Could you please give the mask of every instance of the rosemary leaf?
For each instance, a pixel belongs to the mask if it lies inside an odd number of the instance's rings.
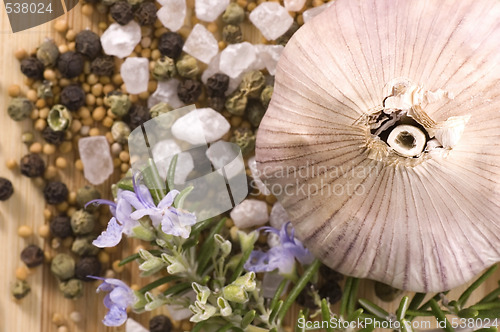
[[[298,315],[296,324],[295,328],[295,332],[306,332],[305,325],[304,323],[302,327],[298,326],[300,325],[300,320],[303,320],[305,323],[305,316],[302,310],[301,309]]]
[[[183,282],[178,284],[177,284],[169,288],[165,291],[162,293],[166,296],[179,294],[188,289],[191,288],[191,283],[189,282]]]
[[[168,168],[166,180],[168,188],[169,192],[170,191],[174,189],[174,186],[175,172],[178,159],[178,154],[177,154],[173,156]]]
[[[383,309],[372,302],[366,299],[360,299],[358,300],[362,307],[364,307],[368,312],[385,321],[389,315],[389,313]]]
[[[323,321],[329,322],[328,323],[326,329],[327,332],[333,332],[333,330],[331,327],[329,323],[331,318],[329,305],[326,299],[322,299],[321,304],[321,312]]]
[[[350,296],[351,288],[352,283],[353,279],[352,277],[347,277],[345,282],[344,289],[341,300],[340,305],[340,316],[342,317],[345,315]]]
[[[174,281],[178,280],[181,278],[178,276],[165,276],[165,277],[158,279],[141,288],[139,291],[139,292],[143,294],[161,285]]]
[[[498,265],[494,265],[491,267],[484,273],[472,284],[462,293],[458,300],[459,307],[463,307],[470,296],[474,290],[478,288],[486,279],[495,272],[498,267]]]
[[[445,331],[450,332],[454,332],[454,330],[446,317],[444,313],[439,306],[436,300],[431,298],[430,302],[430,306],[432,311],[438,322],[442,322],[443,321],[445,322],[445,326],[443,328]]]
[[[346,310],[346,314],[347,316],[351,315],[354,311],[356,303],[356,299],[358,291],[360,279],[356,278],[353,278],[347,304]]]
[[[401,321],[406,315],[406,312],[408,308],[409,304],[409,298],[408,296],[404,296],[401,300],[398,308],[396,313],[397,319],[397,320]]]
[[[307,284],[317,272],[321,264],[319,260],[315,259],[311,265],[307,269],[292,289],[289,294],[282,306],[278,315],[278,320],[281,322],[285,316],[288,310],[295,301],[296,299]]]
[[[200,253],[198,261],[198,266],[197,272],[200,276],[205,269],[215,249],[214,244],[214,235],[220,232],[221,229],[225,223],[225,218],[223,218],[214,226],[210,233],[205,240],[200,249]]]
[[[139,254],[137,253],[135,254],[133,254],[125,258],[119,262],[118,266],[122,266],[139,258],[140,258]],[[149,250],[150,253],[155,256],[159,257],[162,253],[162,251],[158,250]]]
[[[283,279],[279,285],[272,299],[269,307],[273,309],[280,298],[283,291],[288,281],[287,279]]]
[[[275,306],[271,308],[271,312],[268,320],[270,324],[272,324],[278,313],[283,305],[283,300],[279,300],[275,305]]]

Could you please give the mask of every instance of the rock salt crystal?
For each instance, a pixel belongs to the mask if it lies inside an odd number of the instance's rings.
[[[244,163],[237,159],[240,151],[239,147],[236,144],[223,141],[217,141],[209,147],[206,151],[206,155],[215,168],[215,169],[219,169],[224,168],[225,174],[222,174],[228,179],[230,179],[245,172]]]
[[[195,0],[195,9],[196,17],[202,21],[211,22],[215,21],[224,11],[229,4],[231,0]]]
[[[202,82],[206,84],[208,79],[212,76],[217,73],[221,73],[220,66],[219,67],[220,61],[220,57],[221,53],[218,53],[210,62],[206,69],[203,73],[201,77]],[[230,77],[229,85],[226,91],[226,96],[230,94],[237,89],[242,80],[244,73],[241,74],[234,78]],[[254,64],[248,69],[257,69],[255,70],[266,68],[262,64],[262,68],[254,68]]]
[[[78,144],[80,158],[83,164],[84,170],[84,176],[92,185],[98,185],[104,182],[113,172],[113,162],[111,157],[109,144],[105,136],[93,136],[79,139]]]
[[[258,57],[262,62],[265,67],[268,71],[270,75],[275,75],[277,63],[285,47],[281,45],[254,45],[258,53]]]
[[[333,3],[333,1],[331,2],[329,2],[317,7],[310,8],[303,12],[303,17],[304,23],[306,23],[316,16],[323,12],[326,8],[330,7]]]
[[[259,171],[258,171],[256,162],[255,157],[252,157],[248,159],[248,167],[250,170],[255,184],[260,192],[261,193],[265,195],[269,195],[270,194],[269,190],[261,180]]]
[[[183,47],[183,51],[189,54],[199,60],[207,64],[208,64],[213,57],[217,55],[219,49],[217,41],[211,32],[207,30],[204,26],[200,24],[196,24],[192,30],[185,43]]]
[[[133,57],[128,57],[121,66],[120,73],[125,84],[127,92],[131,94],[138,94],[147,91],[148,87],[149,77],[149,61],[147,58]]]
[[[179,145],[174,140],[168,139],[157,142],[152,149],[152,153],[153,159],[156,165],[161,178],[166,179],[169,167],[173,158],[176,154],[178,154],[176,168],[174,174],[174,184],[181,184],[185,183],[187,177],[194,168],[194,163],[191,154],[187,152],[183,152]]]
[[[201,108],[190,112],[187,114],[176,120],[171,129],[174,137],[180,140],[183,140],[191,144],[196,144],[196,145],[214,142],[222,138],[230,129],[230,124],[222,115],[211,108]]]
[[[282,225],[290,221],[289,215],[281,204],[282,203],[276,202],[273,206],[270,215],[270,225],[275,228],[277,229],[281,229]]]
[[[132,20],[131,22],[123,26],[116,23],[111,24],[101,36],[101,42],[104,53],[115,56],[119,58],[123,58],[129,56],[141,39],[141,29],[138,23]]]
[[[165,27],[172,31],[178,31],[183,25],[185,20],[187,9],[185,0],[161,0],[157,1],[163,6],[159,9],[157,13],[157,17],[163,25]]]
[[[177,88],[180,81],[177,79],[171,79],[167,81],[159,81],[157,87],[155,91],[148,99],[148,107],[151,108],[161,102],[165,102],[174,108],[179,108],[185,105],[179,98],[177,92]]]
[[[226,74],[232,78],[236,78],[245,72],[249,70],[257,59],[256,51],[254,45],[247,42],[232,44],[227,46],[221,53],[220,58],[219,67],[222,73]]]
[[[269,218],[267,210],[267,203],[263,201],[252,199],[246,199],[241,203],[234,207],[232,211],[230,212],[230,216],[234,223],[237,228],[243,229],[255,226],[259,226],[265,224]]]
[[[252,11],[249,16],[250,21],[257,27],[265,38],[269,40],[274,40],[283,35],[290,27],[293,23],[293,19],[285,8],[276,2],[263,2]]]
[[[131,318],[128,318],[125,325],[125,332],[149,332],[149,329],[147,329],[137,322]]]
[[[304,6],[306,2],[306,0],[284,0],[284,6],[288,11],[295,12],[300,11]]]

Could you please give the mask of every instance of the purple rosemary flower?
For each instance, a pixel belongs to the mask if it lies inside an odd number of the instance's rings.
[[[139,200],[143,208],[138,208],[130,215],[133,219],[137,220],[145,216],[149,216],[152,221],[153,225],[157,228],[161,227],[161,229],[164,233],[185,238],[189,237],[191,226],[196,223],[196,216],[192,213],[179,209],[177,209],[172,206],[175,198],[179,193],[179,191],[175,190],[170,191],[156,206],[148,189],[144,186],[139,186],[147,189],[145,190],[136,190],[138,200]]]
[[[122,190],[118,190],[117,199],[116,203],[108,200],[99,199],[88,202],[86,205],[93,204],[104,204],[108,205],[113,216],[108,223],[107,229],[101,233],[98,238],[93,241],[93,245],[101,248],[106,247],[112,247],[117,245],[120,241],[123,233],[129,236],[133,235],[132,229],[137,226],[141,226],[139,222],[130,217],[132,211],[132,207],[137,208],[141,206],[136,196],[136,194],[130,191]]]
[[[133,290],[128,287],[125,283],[120,280],[111,278],[103,278],[91,276],[87,276],[96,279],[103,280],[103,283],[97,288],[97,292],[103,291],[106,292],[110,292],[104,298],[103,304],[104,302],[105,307],[109,309],[108,313],[104,316],[103,323],[107,326],[121,326],[127,319],[127,308],[136,302],[137,300]]]
[[[253,251],[244,266],[246,270],[256,272],[270,272],[278,268],[280,275],[289,275],[293,273],[295,266],[295,258],[302,264],[306,265],[312,263],[314,257],[303,245],[300,241],[294,238],[294,230],[292,226],[291,234],[288,233],[288,227],[290,224],[289,222],[284,224],[280,230],[270,227],[262,227],[261,229],[267,232],[275,233],[279,236],[280,244],[272,248],[267,252],[265,252],[258,250]]]

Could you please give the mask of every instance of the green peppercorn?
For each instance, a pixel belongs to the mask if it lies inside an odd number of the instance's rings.
[[[70,255],[62,253],[58,253],[53,259],[51,263],[51,271],[59,280],[64,281],[69,279],[73,277],[75,273],[75,261]]]
[[[126,0],[133,6],[135,6],[142,3],[145,0]]]
[[[92,212],[96,210],[97,209],[97,205],[90,204],[85,208],[85,205],[90,201],[101,198],[101,195],[99,191],[94,187],[89,185],[85,185],[77,190],[76,197],[76,203],[79,208],[82,209],[84,208],[88,211]]]
[[[111,133],[115,141],[124,145],[127,141],[131,131],[130,128],[125,122],[121,121],[115,121],[111,128]]]
[[[90,235],[87,236],[77,237],[74,241],[71,248],[72,252],[78,255],[79,256],[94,256],[98,254],[99,252],[99,248],[93,245],[92,243],[95,238],[94,236]]]
[[[126,115],[129,111],[132,105],[128,96],[120,92],[112,92],[106,96],[104,101],[106,105],[110,107],[112,113],[118,117],[122,117]]]
[[[239,89],[245,92],[248,98],[259,98],[262,91],[265,85],[266,81],[265,76],[260,71],[254,70],[255,71],[250,71],[244,74],[242,81],[240,84]]]
[[[397,298],[401,293],[402,295],[402,290],[401,290],[380,282],[375,282],[375,283],[374,287],[376,296],[383,301],[388,302],[390,302]]]
[[[247,106],[248,100],[246,93],[246,92],[238,89],[228,96],[225,103],[225,108],[226,106],[227,111],[234,115],[238,116],[242,116],[244,114],[246,106]]]
[[[72,216],[71,221],[71,225],[74,233],[80,235],[88,234],[94,229],[95,221],[95,217],[90,213],[84,210],[77,210]]]
[[[261,121],[265,114],[266,110],[262,105],[260,101],[254,100],[250,100],[246,108],[246,114],[249,121],[252,125],[252,126],[257,127],[259,126]]]
[[[57,62],[57,61],[59,54],[59,50],[56,44],[51,40],[45,40],[39,47],[36,54],[37,58],[42,62],[44,66],[54,66]]]
[[[70,125],[72,121],[72,116],[69,110],[63,105],[59,104],[53,106],[48,115],[47,122],[50,128],[54,131],[63,131],[67,129]]]
[[[273,92],[274,88],[272,87],[274,86],[268,85],[262,91],[260,95],[260,100],[262,104],[265,108],[267,108],[270,102]]]
[[[187,54],[185,54],[177,61],[176,66],[177,71],[180,76],[187,78],[195,78],[198,74],[200,70],[198,64],[197,60],[193,57]]]
[[[162,56],[161,58],[156,61],[152,74],[155,79],[160,80],[166,80],[171,78],[176,75],[177,71],[176,70],[176,66],[174,60],[171,58],[166,56]]]
[[[18,300],[23,298],[27,295],[28,295],[31,290],[30,286],[29,285],[26,281],[22,280],[16,280],[11,290],[13,296]]]
[[[236,25],[242,23],[245,17],[245,12],[244,10],[241,6],[234,2],[235,3],[231,3],[227,6],[225,11],[222,16],[222,20],[227,24],[231,24]]]
[[[74,278],[67,281],[63,281],[59,283],[59,289],[63,294],[64,297],[70,299],[76,299],[82,296],[83,292],[83,283],[79,280]]]
[[[34,107],[32,102],[26,98],[20,97],[12,98],[8,106],[7,112],[11,119],[15,121],[20,121],[26,119],[31,113]]]
[[[172,107],[168,104],[164,102],[161,102],[153,106],[149,111],[152,119],[163,114],[165,114],[173,110],[173,107]]]
[[[244,156],[249,154],[253,152],[255,148],[256,137],[252,130],[245,128],[237,128],[233,133],[233,137],[231,137],[231,142],[236,143],[240,148]]]
[[[229,44],[234,44],[242,42],[243,40],[242,32],[240,26],[230,24],[223,27],[222,34],[223,41],[224,41]]]
[[[37,96],[40,98],[44,99],[48,99],[53,97],[52,86],[53,85],[51,81],[45,80],[44,80],[42,84],[38,86],[37,91]]]

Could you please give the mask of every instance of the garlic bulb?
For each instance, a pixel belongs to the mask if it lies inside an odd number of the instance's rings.
[[[278,198],[289,214],[297,235],[313,253],[327,265],[347,275],[378,280],[398,288],[424,292],[446,290],[468,281],[485,268],[500,260],[500,66],[500,24],[500,4],[494,0],[339,0],[300,29],[288,43],[279,61],[272,101],[258,131],[256,157],[261,178]]]

